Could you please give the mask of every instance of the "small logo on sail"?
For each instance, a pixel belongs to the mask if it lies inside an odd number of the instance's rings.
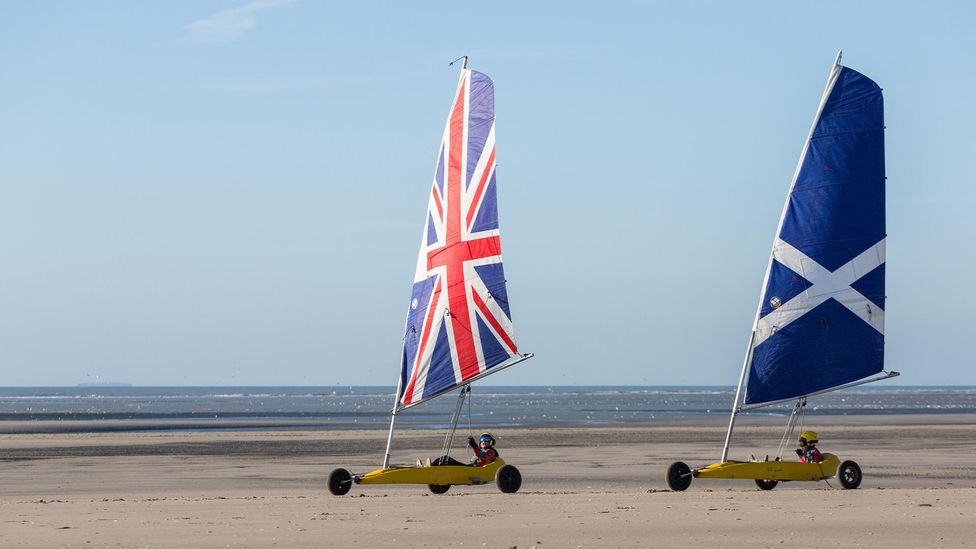
[[[412,310],[416,310],[418,306],[419,303],[417,298],[414,298],[411,302],[411,308]]]
[[[769,300],[769,304],[773,309],[777,309],[782,305],[782,301],[779,297],[775,296]]]

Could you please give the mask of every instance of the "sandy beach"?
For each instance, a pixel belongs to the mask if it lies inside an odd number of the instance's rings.
[[[385,431],[259,430],[244,431],[26,432],[41,425],[6,425],[0,440],[0,547],[573,547],[958,547],[976,545],[976,415],[875,415],[808,418],[807,426],[819,430],[823,449],[860,463],[865,476],[860,490],[842,490],[837,483],[781,483],[774,491],[759,491],[751,481],[695,480],[686,492],[669,492],[663,478],[667,466],[676,459],[698,467],[718,460],[726,420],[672,420],[634,427],[496,430],[503,458],[521,470],[524,481],[518,494],[501,494],[494,486],[454,487],[445,495],[433,495],[423,486],[355,486],[347,496],[336,497],[327,492],[324,479],[335,466],[362,473],[377,468],[382,459]],[[782,433],[782,418],[741,418],[730,458],[745,459],[774,451]],[[396,433],[393,462],[405,464],[437,452],[443,432],[406,431]]]

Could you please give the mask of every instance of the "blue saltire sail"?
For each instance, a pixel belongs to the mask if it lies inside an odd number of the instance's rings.
[[[518,356],[503,272],[496,199],[494,85],[487,75],[464,68],[462,72],[443,136],[430,194],[405,330],[397,408],[406,408],[466,384],[493,371]]]
[[[757,404],[801,397],[857,381],[884,370],[885,242],[885,173],[883,103],[881,87],[867,77],[837,63],[832,70],[820,107],[791,184],[768,266],[747,361],[748,373],[744,404]]]

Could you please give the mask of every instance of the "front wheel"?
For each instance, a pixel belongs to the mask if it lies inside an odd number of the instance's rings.
[[[352,475],[346,470],[341,468],[337,468],[330,473],[328,481],[328,490],[334,495],[344,495],[350,491],[352,483]]]
[[[779,481],[775,480],[769,480],[755,479],[755,483],[760,489],[765,490],[772,490],[777,486]]]
[[[438,494],[444,494],[450,489],[451,485],[444,485],[430,484],[428,486],[431,493]]]
[[[848,489],[854,489],[858,488],[862,480],[862,473],[860,468],[856,462],[852,461],[845,461],[839,466],[837,475],[843,488]]]
[[[674,462],[668,468],[666,476],[666,480],[669,487],[674,491],[684,491],[689,487],[692,481],[692,474],[690,468],[683,462]]]
[[[506,464],[499,469],[496,473],[495,481],[500,491],[504,493],[514,493],[518,491],[522,482],[521,474],[517,468],[511,465]]]

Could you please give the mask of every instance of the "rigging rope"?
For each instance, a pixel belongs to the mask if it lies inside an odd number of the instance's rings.
[[[795,405],[788,424],[787,429],[780,444],[779,455],[779,459],[781,459],[782,454],[789,445],[789,441],[792,440],[793,434],[797,429],[802,433],[804,429],[804,417],[803,410],[806,405],[806,398],[800,398]],[[816,463],[819,469],[822,480],[826,483],[828,487],[832,488],[828,478],[825,474],[822,463]]]
[[[441,456],[448,456],[453,449],[453,443],[458,423],[464,408],[464,401],[467,396],[468,400],[468,425],[469,437],[472,429],[470,392],[471,392],[470,384],[462,387],[458,396],[458,400],[456,406],[452,419],[450,428],[445,438],[442,448]]]
[[[473,436],[472,419],[472,403],[471,390],[470,385],[467,386],[468,410],[468,428],[469,436]]]
[[[800,398],[794,406],[789,419],[787,426],[780,443],[777,453],[777,460],[782,460],[783,455],[788,447],[798,423],[802,431],[803,419],[803,409],[806,405],[806,398]]]

